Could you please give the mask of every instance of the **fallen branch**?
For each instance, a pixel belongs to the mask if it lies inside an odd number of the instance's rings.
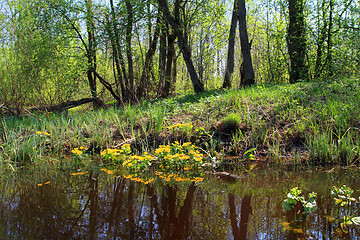
[[[39,111],[50,112],[60,112],[67,111],[68,109],[76,107],[90,102],[94,102],[99,104],[100,106],[104,106],[103,102],[98,98],[85,98],[83,99],[82,99],[74,101],[68,101],[57,105],[49,106],[36,107],[34,108],[28,109],[29,112]]]

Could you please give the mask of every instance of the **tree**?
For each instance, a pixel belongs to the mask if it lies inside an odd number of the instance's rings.
[[[231,77],[233,73],[234,69],[234,49],[235,39],[236,25],[239,21],[239,31],[241,47],[241,53],[243,60],[241,66],[241,85],[244,86],[253,84],[255,81],[254,71],[253,68],[251,54],[251,45],[249,41],[248,36],[246,20],[246,13],[245,0],[235,0],[234,4],[234,8],[232,16],[229,36],[228,53],[225,74],[223,85],[223,88],[229,88],[231,85]]]
[[[225,74],[222,88],[231,88],[231,81],[232,75],[234,71],[234,60],[235,42],[236,28],[238,20],[237,13],[238,0],[235,0],[231,19],[231,23],[229,35],[228,44],[227,62],[226,63]]]
[[[200,80],[194,66],[193,62],[191,58],[191,54],[188,41],[186,37],[187,33],[183,30],[179,21],[172,16],[169,10],[168,4],[166,0],[158,0],[159,7],[163,13],[166,20],[168,24],[172,26],[173,30],[175,31],[178,38],[178,44],[181,51],[189,74],[193,85],[194,91],[198,93],[204,91],[204,87],[202,82]],[[179,3],[179,0],[175,1]]]
[[[96,47],[95,30],[94,17],[92,0],[87,0],[85,1],[86,9],[86,24],[88,41],[87,48],[87,53],[88,65],[87,74],[90,90],[93,98],[97,98],[96,80],[96,76],[95,74],[97,65],[96,62]]]
[[[148,78],[149,79],[150,78],[151,66],[156,49],[159,36],[160,32],[160,24],[161,26],[160,19],[160,14],[158,14],[157,24],[156,25],[153,38],[151,39],[150,37],[149,48],[146,54],[144,65],[140,81],[139,87],[137,93],[137,98],[140,99],[144,96],[146,90],[149,84]]]
[[[250,49],[251,51],[251,45],[248,39],[248,35],[246,21],[246,13],[245,0],[239,0],[238,10],[239,18],[239,30],[241,45],[241,49],[243,60],[241,68],[241,85],[246,86],[253,84],[255,81],[254,71],[253,68],[251,54]]]
[[[288,51],[290,59],[290,77],[289,82],[294,83],[300,80],[308,80],[308,67],[305,62],[306,48],[305,25],[304,12],[304,0],[288,0],[289,20],[288,30],[287,37],[288,47]]]

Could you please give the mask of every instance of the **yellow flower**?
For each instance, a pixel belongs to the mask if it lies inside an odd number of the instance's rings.
[[[78,148],[76,148],[71,151],[71,152],[76,155],[81,155],[83,152]]]
[[[40,134],[39,135],[43,133],[41,131],[37,131],[36,134]]]
[[[182,156],[178,157],[182,160],[188,160],[190,157],[188,155],[182,154]]]
[[[88,173],[86,172],[88,171],[84,172],[71,173],[72,176],[81,175]]]
[[[181,146],[186,147],[192,145],[192,143],[191,142],[187,142],[185,143]]]
[[[43,132],[44,135],[50,136],[51,135],[47,132]]]

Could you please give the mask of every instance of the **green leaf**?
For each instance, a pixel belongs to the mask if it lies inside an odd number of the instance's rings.
[[[296,203],[296,201],[295,200],[291,198],[288,198],[283,201],[283,205],[285,209],[286,210],[288,211],[292,209],[292,208]]]
[[[304,209],[305,213],[310,213],[315,210],[317,206],[316,202],[307,202]]]

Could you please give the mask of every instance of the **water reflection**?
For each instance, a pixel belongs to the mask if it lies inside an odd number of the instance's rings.
[[[7,239],[241,239],[360,239],[359,230],[353,227],[348,229],[348,233],[340,232],[328,220],[328,216],[333,216],[336,211],[330,191],[333,185],[347,184],[356,191],[356,198],[359,194],[359,178],[357,174],[348,172],[320,173],[299,172],[259,173],[242,178],[234,183],[225,183],[209,174],[204,182],[191,182],[183,183],[167,182],[162,179],[158,179],[147,185],[119,177],[114,177],[103,172],[89,171],[88,173],[74,176],[68,173],[57,174],[53,176],[49,184],[41,185],[24,181],[8,181],[1,179],[0,208],[0,239]],[[283,210],[282,201],[289,189],[298,185],[307,192],[318,191],[318,209],[309,215],[306,220],[293,227],[297,231],[283,231],[286,224],[290,223],[293,217]],[[360,204],[355,204],[350,210],[356,211]]]
[[[251,200],[252,196],[250,195],[246,195],[242,198],[240,210],[240,222],[238,227],[238,220],[236,210],[235,197],[233,193],[229,193],[228,196],[228,200],[230,215],[229,217],[231,222],[232,232],[234,239],[238,239],[242,240],[247,239],[247,235],[249,218],[252,213]]]

